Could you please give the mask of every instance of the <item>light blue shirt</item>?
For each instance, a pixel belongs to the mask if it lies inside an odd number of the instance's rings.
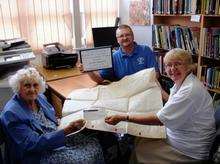
[[[133,74],[139,71],[144,69],[149,68],[155,67],[156,71],[158,71],[158,65],[156,61],[156,58],[154,54],[151,49],[147,46],[143,45],[139,45],[135,43],[134,51],[130,54],[125,54],[120,47],[113,55],[113,69],[104,69],[100,71],[99,72],[101,76],[103,79],[107,79],[112,81],[117,80],[119,80],[124,77],[124,76]]]

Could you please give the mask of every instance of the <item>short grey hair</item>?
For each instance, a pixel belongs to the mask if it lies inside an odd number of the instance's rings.
[[[185,63],[188,69],[192,71],[193,67],[193,65],[192,54],[189,52],[183,49],[179,48],[175,48],[173,49],[166,53],[166,54],[164,58],[164,63],[168,63],[171,60],[179,60]]]
[[[18,93],[20,89],[20,83],[26,79],[30,79],[34,80],[39,83],[40,91],[38,92],[43,93],[45,90],[46,86],[45,82],[43,78],[39,73],[34,67],[27,67],[19,70],[13,75],[9,78],[9,85],[12,89],[14,93]]]
[[[120,25],[119,25],[116,31],[116,36],[117,38],[117,34],[119,30],[124,29],[128,29],[132,35],[133,36],[134,36],[132,28],[128,25],[124,24]]]

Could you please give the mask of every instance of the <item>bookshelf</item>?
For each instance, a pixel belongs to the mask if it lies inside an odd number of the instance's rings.
[[[197,75],[200,80],[204,82],[204,84],[208,87],[209,91],[216,93],[220,93],[220,84],[219,86],[220,78],[220,43],[220,15],[207,15],[203,14],[201,18],[201,32],[200,30],[201,35],[200,40],[200,44],[198,66],[197,71],[198,71]]]
[[[187,0],[154,0],[153,3],[153,22],[152,29],[153,35],[152,44],[156,52],[158,61],[160,68],[161,74],[167,76],[164,74],[163,63],[163,57],[165,53],[171,49],[176,47],[185,49],[191,52],[195,66],[195,73],[200,80],[206,85],[210,92],[216,93],[220,93],[220,0],[211,0],[207,1],[203,0],[195,0],[191,1]]]

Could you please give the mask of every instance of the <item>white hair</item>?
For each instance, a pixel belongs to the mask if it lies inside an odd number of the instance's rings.
[[[189,52],[183,49],[179,48],[175,48],[173,49],[172,49],[168,52],[166,54],[164,58],[164,62],[165,64],[169,62],[171,60],[176,59],[184,62],[185,63],[187,68],[192,71],[192,70],[196,68],[194,68],[195,66],[193,64],[192,54]]]
[[[36,81],[37,82],[38,82],[40,88],[39,92],[42,93],[45,91],[46,86],[45,82],[43,78],[35,68],[31,67],[26,67],[28,68],[24,68],[19,70],[13,75],[9,78],[9,84],[12,89],[14,93],[18,93],[20,89],[20,83],[26,79],[31,79]]]

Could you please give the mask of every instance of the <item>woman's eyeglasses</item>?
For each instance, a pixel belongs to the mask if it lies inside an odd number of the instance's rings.
[[[181,66],[185,64],[182,62],[171,62],[167,64],[165,64],[165,68],[167,69],[171,69],[172,67],[177,68],[181,67]]]

